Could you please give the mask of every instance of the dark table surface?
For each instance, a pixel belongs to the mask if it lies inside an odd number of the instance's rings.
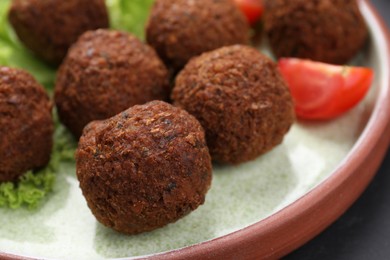
[[[354,205],[337,221],[317,237],[285,258],[291,260],[298,259],[303,260],[307,259],[326,260],[330,259],[335,260],[365,260],[390,259],[390,149],[389,149],[380,169],[371,184]],[[390,29],[390,0],[370,0],[386,22],[387,25]]]

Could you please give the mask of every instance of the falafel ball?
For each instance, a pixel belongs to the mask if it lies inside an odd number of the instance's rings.
[[[7,181],[15,181],[27,171],[45,166],[49,162],[52,146],[52,136],[54,127],[51,113],[52,105],[47,94],[41,85],[29,74],[22,70],[5,67],[0,67],[0,182]]]
[[[77,40],[80,35],[86,31],[101,28],[106,28],[110,25],[106,6],[104,0],[52,0],[48,1],[36,0],[13,0],[9,13],[9,20],[20,40],[35,54],[50,64],[57,65],[61,63],[71,45]]]
[[[213,50],[223,46],[235,44],[245,44],[249,42],[249,26],[247,20],[232,0],[199,0],[195,1],[183,0],[157,0],[152,8],[146,29],[147,42],[155,48],[160,56],[166,64],[177,70],[182,68],[192,57],[197,56],[204,52]]]
[[[235,164],[251,160],[268,151],[282,142],[284,136],[288,131],[295,118],[292,97],[286,84],[273,61],[252,47],[240,45],[225,47],[204,54],[191,60],[176,78],[176,83],[172,93],[174,104],[186,110],[197,118],[205,129],[208,146],[213,160],[224,163]]]
[[[196,119],[183,110],[161,101],[153,101],[143,105],[137,105],[105,121],[94,121],[87,126],[80,140],[78,149],[76,153],[77,173],[82,191],[92,212],[100,223],[106,226],[123,233],[134,234],[153,230],[173,222],[186,215],[204,203],[205,197],[211,183],[211,160],[206,143],[203,129]]]
[[[153,49],[128,33],[98,29],[100,30],[86,32],[72,47],[58,72],[55,90],[55,100],[61,121],[67,126],[76,137],[80,136],[85,125],[94,120],[100,120],[108,118],[136,104],[142,104],[152,100],[167,100],[169,96],[169,80],[168,71]]]
[[[267,7],[264,18],[265,30],[268,36],[272,48],[276,57],[293,57],[304,58],[334,64],[343,64],[347,62],[363,47],[368,35],[366,24],[361,14],[356,0],[319,0],[315,1],[301,0],[270,0],[266,2]]]

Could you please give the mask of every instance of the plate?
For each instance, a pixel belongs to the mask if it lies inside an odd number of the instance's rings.
[[[23,257],[53,259],[91,259],[145,257],[163,259],[225,259],[279,258],[298,247],[323,230],[346,210],[362,192],[374,175],[390,142],[390,105],[389,44],[385,27],[368,1],[360,1],[360,7],[370,29],[370,41],[353,63],[374,68],[376,77],[369,94],[359,106],[338,119],[320,123],[297,122],[286,137],[282,145],[254,161],[234,167],[214,166],[212,187],[207,195],[205,204],[185,218],[158,230],[135,236],[121,235],[98,224],[89,210],[78,186],[74,164],[61,164],[53,193],[38,211],[0,209],[0,247],[3,252],[0,257],[10,259],[19,259],[16,255]]]

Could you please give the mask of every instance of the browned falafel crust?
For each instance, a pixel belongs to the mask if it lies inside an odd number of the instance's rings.
[[[150,231],[176,221],[204,203],[206,193],[210,187],[212,166],[202,127],[196,119],[185,111],[161,101],[155,101],[142,105],[137,105],[105,121],[96,121],[89,124],[85,129],[76,154],[77,168],[77,174],[82,191],[92,212],[100,223],[122,233],[133,234]]]
[[[52,136],[54,127],[51,113],[52,105],[48,96],[42,86],[38,84],[34,78],[26,72],[21,70],[5,67],[0,67],[0,181],[15,181],[22,175],[29,170],[45,166],[49,162],[52,146]]]
[[[245,44],[249,42],[249,26],[244,16],[237,7],[231,0],[199,0],[195,1],[181,0],[157,0],[154,4],[147,24],[146,35],[148,43],[152,45],[166,64],[171,66],[175,69],[180,69],[187,63],[189,59],[202,53],[208,51],[224,46],[235,44]]]
[[[176,79],[176,83],[172,93],[174,104],[186,110],[200,121],[206,132],[206,137],[212,159],[219,162],[235,164],[251,160],[268,151],[282,142],[284,136],[288,131],[295,118],[292,99],[291,95],[274,62],[252,47],[239,45],[235,45],[214,50],[192,59],[180,73]]]
[[[86,31],[101,28],[106,28],[110,25],[106,6],[104,0],[91,0],[87,1],[83,0],[53,0],[49,1],[35,0],[14,0],[9,11],[9,19],[21,41],[33,52],[38,56],[47,62],[56,65],[60,64],[67,52],[70,46],[77,40],[80,35]]]
[[[152,100],[167,100],[169,96],[169,80],[168,71],[153,49],[128,33],[100,29],[84,33],[77,42],[70,50],[57,75],[55,91],[55,99],[61,121],[67,126],[76,137],[80,136],[85,125],[94,120],[100,120],[108,118],[136,104],[142,104]]]
[[[268,0],[266,11],[264,18],[265,30],[268,36],[272,49],[277,57],[296,57],[310,59],[318,61],[336,64],[343,64],[347,62],[363,47],[368,35],[367,27],[361,14],[356,0],[318,0],[314,1],[300,0]]]

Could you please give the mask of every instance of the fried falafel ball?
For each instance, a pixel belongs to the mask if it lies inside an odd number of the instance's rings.
[[[36,0],[13,0],[9,13],[9,20],[20,40],[35,54],[50,64],[57,65],[61,63],[71,45],[77,40],[80,35],[86,31],[101,28],[106,28],[110,25],[106,6],[104,0],[52,0],[48,1]]]
[[[166,64],[177,70],[181,69],[192,57],[197,56],[204,52],[213,50],[223,46],[235,44],[245,44],[249,42],[249,26],[247,20],[237,7],[232,0],[157,0],[152,8],[146,29],[147,42],[155,48],[160,56]]]
[[[0,182],[7,181],[15,181],[22,175],[28,171],[45,166],[49,162],[52,146],[52,136],[54,127],[51,113],[52,105],[47,94],[41,85],[29,74],[22,70],[5,67],[0,67]]]
[[[94,120],[100,120],[108,118],[136,104],[142,104],[152,100],[167,100],[169,96],[169,80],[168,71],[153,49],[128,33],[98,29],[100,30],[86,32],[72,47],[58,72],[55,90],[55,99],[61,121],[67,126],[76,137],[80,136],[85,125]]]
[[[176,78],[176,83],[172,93],[174,104],[186,110],[197,118],[205,129],[207,142],[213,160],[224,163],[235,164],[251,160],[268,151],[282,142],[284,136],[288,131],[295,118],[292,97],[274,62],[252,47],[240,45],[225,47],[204,54],[191,60]]]
[[[128,234],[135,234],[156,229],[173,222],[186,215],[204,203],[205,197],[211,183],[211,160],[206,143],[203,129],[196,119],[183,110],[161,101],[153,101],[143,105],[137,105],[105,121],[94,121],[85,128],[76,154],[77,174],[83,194],[87,201],[89,207],[99,222],[117,231]]]
[[[268,36],[272,48],[276,57],[296,57],[309,59],[334,64],[343,64],[347,62],[363,47],[368,35],[366,24],[361,14],[356,0],[319,0],[315,1],[311,0],[268,0],[266,3],[267,8],[264,18],[265,30]]]

